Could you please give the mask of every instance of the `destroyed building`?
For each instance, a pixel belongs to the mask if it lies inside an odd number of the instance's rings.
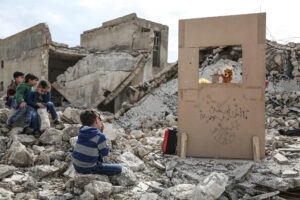
[[[50,32],[47,24],[42,23],[16,34],[4,39],[0,39],[0,59],[1,63],[0,74],[0,92],[4,92],[12,80],[12,75],[14,71],[21,71],[27,73],[31,72],[43,79],[48,79],[54,88],[52,92],[59,105],[62,96],[70,103],[75,106],[82,107],[95,107],[100,105],[103,110],[107,110],[114,112],[120,109],[123,101],[130,102],[130,95],[127,90],[129,86],[136,85],[144,81],[150,80],[167,66],[168,34],[168,26],[163,25],[139,18],[134,13],[129,15],[103,23],[102,27],[84,32],[81,36],[81,46],[70,48],[66,45],[57,43],[52,41]]]

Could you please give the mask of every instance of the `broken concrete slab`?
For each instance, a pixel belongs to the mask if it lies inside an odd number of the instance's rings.
[[[228,181],[228,177],[224,174],[222,173],[218,173],[214,172],[208,176],[204,181],[203,184],[201,184],[196,187],[192,197],[192,200],[204,199],[207,200],[214,200],[220,197],[221,195],[224,191]]]
[[[276,153],[274,157],[273,157],[275,161],[276,161],[281,164],[287,164],[288,163],[288,159],[283,155],[279,153],[277,153],[277,155]]]
[[[288,170],[285,170],[282,172],[282,176],[285,177],[297,177],[299,174],[299,172],[293,169],[287,169]]]
[[[18,169],[13,166],[7,165],[2,165],[1,163],[0,168],[0,179],[2,179],[12,174],[14,174],[12,173]]]
[[[246,163],[248,164],[242,165],[238,167],[232,172],[232,176],[234,177],[235,181],[239,182],[243,182],[249,173],[251,173],[252,169],[253,169],[254,163]]]
[[[129,75],[144,65],[139,65],[145,59],[143,55],[133,56],[125,52],[114,52],[107,54],[107,53],[91,55],[86,56],[72,67],[68,68],[65,72],[57,77],[57,81],[52,86],[58,91],[71,103],[76,106],[85,107],[97,107],[108,95],[112,93],[120,87],[124,88],[123,83],[126,79],[130,78],[131,80],[136,77],[131,77]]]

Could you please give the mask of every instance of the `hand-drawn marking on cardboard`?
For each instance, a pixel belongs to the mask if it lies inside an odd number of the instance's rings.
[[[229,103],[212,103],[208,101],[206,102],[206,106],[209,107],[208,111],[203,111],[200,107],[200,120],[205,120],[205,123],[216,122],[218,122],[218,125],[211,130],[211,134],[218,143],[226,145],[232,143],[234,139],[236,134],[239,130],[240,126],[240,121],[242,120],[246,120],[248,119],[247,114],[250,110],[245,109],[237,104],[235,98],[234,98],[230,101],[226,101]]]

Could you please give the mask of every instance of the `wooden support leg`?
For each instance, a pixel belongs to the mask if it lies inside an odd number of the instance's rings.
[[[182,158],[186,158],[187,144],[187,135],[186,133],[182,133],[181,136],[181,142],[180,153],[180,157]]]
[[[256,136],[254,136],[253,139],[253,158],[254,162],[260,162],[260,151],[259,138]]]

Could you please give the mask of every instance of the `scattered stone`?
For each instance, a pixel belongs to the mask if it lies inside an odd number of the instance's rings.
[[[78,134],[79,130],[81,126],[80,124],[74,124],[69,126],[67,126],[64,130],[63,128],[63,133],[62,140],[64,141],[68,141],[71,139],[69,138],[76,137]]]
[[[4,165],[0,164],[0,179],[2,179],[6,177],[12,175],[10,174],[14,174],[12,173],[17,170],[14,166],[6,165]]]
[[[137,180],[135,175],[130,168],[124,167],[122,169],[122,173],[120,175],[112,176],[111,179],[112,182],[123,186],[130,186],[135,184]]]
[[[248,163],[244,165],[242,165],[240,166],[235,169],[232,174],[236,181],[239,182],[243,182],[247,176],[248,176],[250,172],[251,173],[254,164],[252,163]]]
[[[104,132],[108,140],[109,139],[111,141],[116,141],[117,139],[118,138],[124,135],[125,133],[124,129],[121,128],[119,129],[114,128],[112,124],[108,123],[104,123]]]
[[[23,132],[23,128],[21,127],[13,127],[8,133],[9,136],[17,135],[22,133]]]
[[[165,170],[165,166],[164,166],[159,162],[157,161],[153,161],[153,165],[157,168],[161,170]]]
[[[58,130],[54,128],[50,128],[48,129],[40,136],[39,141],[44,144],[51,144],[49,145],[56,144],[60,144],[62,141],[62,135],[63,135],[62,131]]]
[[[9,158],[8,159],[9,163],[10,163],[16,166],[26,167],[27,166],[33,165],[34,161],[33,155],[29,153],[24,145],[19,142],[14,142],[10,147],[9,151],[8,149],[8,154]]]
[[[178,162],[174,160],[170,160],[172,161],[167,162],[166,167],[166,171],[173,170],[176,166]]]
[[[36,176],[35,177],[41,178],[49,176],[54,174],[59,171],[59,168],[55,167],[56,166],[46,165],[38,165],[31,168],[32,173]]]
[[[76,143],[78,139],[78,136],[70,138],[69,143],[71,144],[72,148],[74,148]]]
[[[47,200],[45,199],[50,199],[52,197],[53,193],[53,191],[51,190],[45,189],[43,190],[38,192],[38,198],[40,199]]]
[[[146,182],[147,185],[155,192],[159,192],[163,191],[163,185],[162,184],[155,181],[149,181],[151,182]]]
[[[119,193],[124,191],[124,187],[122,186],[112,186],[112,193]]]
[[[137,153],[138,151],[138,156],[141,158],[145,158],[143,157],[149,153],[147,150],[145,150],[147,149],[142,146],[140,146],[139,148],[138,146]]]
[[[284,170],[282,173],[282,176],[285,177],[295,177],[299,175],[299,172],[295,170],[291,169],[286,169],[288,170]]]
[[[81,196],[80,194],[80,200],[94,200],[95,198],[95,196],[91,193],[89,191],[85,191]]]
[[[141,200],[157,200],[158,199],[158,195],[155,193],[146,193],[142,195],[140,199]]]
[[[65,170],[64,176],[66,176],[66,177],[74,179],[76,175],[77,172],[75,170],[75,168],[74,168],[72,163],[71,163],[66,171]]]
[[[57,151],[53,152],[49,152],[51,153],[49,154],[50,160],[57,160],[64,161],[66,156],[66,153],[63,151]]]
[[[7,143],[9,142],[9,138],[8,137],[0,136],[0,153],[4,153],[6,151],[7,147]]]
[[[62,116],[63,117],[61,118],[69,123],[76,124],[80,124],[81,122],[80,120],[80,116],[81,110],[69,107],[67,107],[64,111]]]
[[[221,195],[224,191],[228,181],[228,177],[225,174],[213,172],[213,173],[208,176],[203,182],[203,184],[201,184],[196,187],[194,192],[192,196],[192,200],[197,200],[201,199],[210,200],[214,200],[220,197]]]
[[[146,137],[144,138],[143,138],[139,141],[144,145],[149,145],[153,146],[158,145],[162,145],[163,141],[163,138],[155,137]]]
[[[85,186],[84,189],[84,190],[89,192],[94,195],[97,199],[108,198],[112,192],[112,184],[107,182],[96,181],[92,181],[92,182]]]
[[[35,163],[37,165],[50,165],[50,158],[48,154],[44,152],[41,152],[39,156],[36,158]]]
[[[0,123],[5,123],[7,121],[9,112],[9,109],[0,109]]]
[[[104,175],[94,174],[84,174],[76,173],[74,178],[74,182],[76,187],[82,188],[89,183],[91,183],[93,181],[108,182],[108,183],[110,182],[108,176]]]
[[[130,133],[131,136],[136,139],[139,139],[143,137],[143,132],[140,130],[132,130]]]
[[[14,194],[14,193],[10,191],[0,187],[0,199],[8,199],[9,200],[13,198]]]
[[[276,161],[280,164],[287,164],[288,163],[288,159],[280,153],[278,153],[273,157],[275,161]]]
[[[13,135],[12,138],[13,142],[19,142],[25,145],[31,145],[37,142],[36,138],[32,135],[20,134],[16,135]]]
[[[171,195],[177,199],[181,200],[190,199],[192,198],[194,190],[195,190],[196,186],[192,184],[181,184],[174,186],[165,190],[162,192],[164,197],[169,198],[170,196]]]
[[[126,152],[124,153],[118,157],[118,160],[125,166],[129,167],[132,171],[136,172],[137,171],[143,170],[145,167],[145,166],[144,162],[137,157],[133,154],[130,152]]]

